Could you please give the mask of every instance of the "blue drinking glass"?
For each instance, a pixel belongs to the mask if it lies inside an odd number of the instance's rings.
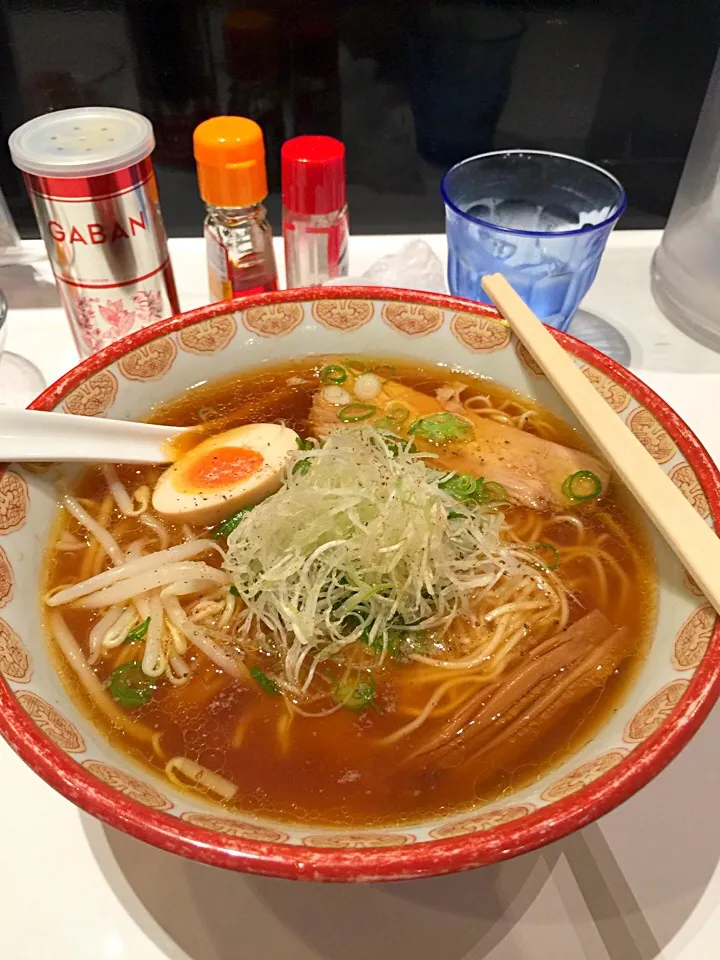
[[[451,293],[485,303],[489,301],[481,286],[482,276],[501,272],[536,314],[551,326],[566,331],[580,301],[594,280],[609,234],[626,207],[626,193],[617,179],[602,169],[579,158],[544,151],[504,150],[471,157],[451,168],[442,179],[441,191],[445,205],[448,246],[448,280]]]

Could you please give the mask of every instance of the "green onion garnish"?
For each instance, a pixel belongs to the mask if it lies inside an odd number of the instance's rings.
[[[354,360],[345,360],[344,363],[346,368],[352,373],[359,376],[369,371],[366,364],[360,361]]]
[[[252,511],[253,506],[249,506],[242,509],[235,514],[220,523],[211,531],[210,536],[215,539],[220,539],[227,538],[236,528],[244,518],[246,514]]]
[[[265,692],[269,694],[276,694],[279,692],[279,688],[275,682],[257,667],[253,667],[249,670],[251,675]]]
[[[478,499],[482,503],[497,502],[499,503],[508,501],[508,495],[504,486],[499,483],[492,481],[487,481],[482,484]]]
[[[362,674],[355,678],[349,678],[339,683],[334,694],[335,702],[352,711],[359,712],[371,706],[375,695],[375,683],[372,676]]]
[[[444,481],[440,482],[439,487],[447,492],[455,499],[459,501],[467,500],[473,497],[479,489],[482,484],[482,480],[477,480],[471,476],[466,474],[461,474]]]
[[[311,440],[304,440],[300,437],[296,437],[296,443],[298,447],[301,451],[307,451],[315,449],[315,446]]]
[[[406,639],[402,633],[390,627],[387,631],[387,653],[394,659],[404,659],[404,653],[403,646]],[[384,644],[382,633],[378,631],[372,641],[369,640],[372,624],[365,628],[360,638],[361,642],[369,646],[372,651],[379,656],[382,653]]]
[[[572,500],[579,502],[587,501],[599,495],[602,491],[602,484],[600,480],[593,472],[586,470],[581,470],[567,477],[563,483],[562,490],[565,496]]]
[[[123,664],[114,669],[110,675],[106,685],[109,693],[121,706],[132,709],[147,705],[156,687],[154,680],[143,673],[141,661],[135,660]]]
[[[384,413],[388,419],[397,425],[403,424],[408,417],[410,412],[408,407],[403,404],[396,401],[392,401],[386,405]]]
[[[125,639],[125,642],[134,642],[143,640],[147,635],[149,627],[152,618],[148,616],[146,619],[129,631]]]
[[[552,544],[544,542],[540,542],[533,545],[529,548],[538,555],[538,558],[549,570],[554,571],[559,567],[560,561],[560,555],[558,549]]]
[[[293,466],[292,470],[292,474],[301,476],[307,474],[311,467],[311,463],[309,459],[304,459],[299,461]]]
[[[409,426],[408,433],[421,437],[434,444],[442,445],[454,441],[465,441],[471,438],[473,431],[472,424],[466,419],[448,412],[443,412],[427,416],[417,420]]]
[[[240,597],[241,595],[239,591],[235,585],[233,585],[235,584],[231,585],[229,590],[230,594],[236,597]]]
[[[332,364],[324,367],[320,373],[320,379],[323,384],[328,385],[338,385],[344,383],[347,379],[347,372],[344,367]]]
[[[376,406],[371,404],[363,403],[352,403],[342,407],[338,413],[338,419],[343,422],[349,423],[363,421],[373,416],[376,411]]]

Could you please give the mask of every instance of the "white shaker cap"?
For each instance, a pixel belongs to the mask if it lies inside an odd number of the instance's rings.
[[[9,148],[13,162],[21,170],[30,174],[55,177],[89,177],[112,173],[139,162],[152,152],[155,142],[152,126],[147,118],[135,112],[119,108],[98,106],[73,108],[49,113],[35,118],[18,127],[9,137]]]

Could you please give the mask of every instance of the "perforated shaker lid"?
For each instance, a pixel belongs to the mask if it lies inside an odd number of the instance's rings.
[[[9,137],[9,147],[13,163],[24,172],[42,176],[67,177],[88,177],[112,173],[141,161],[151,153],[155,145],[152,125],[147,118],[135,112],[118,108],[97,106],[66,109],[36,117],[17,128]]]

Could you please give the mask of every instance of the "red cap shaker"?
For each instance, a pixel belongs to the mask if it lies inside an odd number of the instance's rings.
[[[283,212],[283,230],[288,288],[321,284],[325,281],[348,275],[347,241],[348,237],[348,218],[346,200],[345,161],[345,147],[340,141],[332,137],[308,135],[291,139],[283,145],[281,155]]]

